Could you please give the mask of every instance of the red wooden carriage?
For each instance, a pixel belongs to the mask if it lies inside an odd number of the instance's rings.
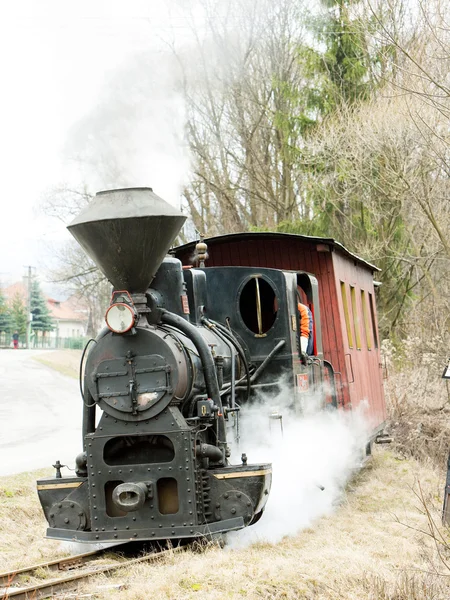
[[[307,303],[315,316],[315,338],[321,335],[324,360],[329,362],[339,377],[336,382],[340,395],[340,404],[347,408],[356,408],[362,401],[367,403],[369,416],[374,430],[380,430],[386,418],[375,299],[374,274],[380,269],[353,254],[333,239],[278,233],[259,233],[254,232],[225,235],[207,239],[209,257],[205,266],[231,266],[262,267],[309,273],[318,279],[320,311],[315,310],[313,299],[302,292],[302,301]],[[194,242],[175,248],[175,253],[184,265],[191,265],[196,247]]]

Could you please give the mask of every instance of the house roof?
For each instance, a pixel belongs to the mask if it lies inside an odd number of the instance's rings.
[[[77,321],[83,324],[88,318],[88,308],[84,303],[74,295],[70,296],[66,301],[59,301],[50,297],[43,293],[43,295],[47,302],[47,305],[53,318],[57,321]],[[9,286],[5,287],[2,291],[8,303],[11,304],[15,296],[19,295],[25,305],[27,301],[28,293],[26,285],[20,281]]]
[[[17,293],[25,303],[27,297],[27,293],[25,285],[21,282],[17,282],[2,289],[2,292],[5,297],[7,301],[12,302]]]
[[[47,303],[50,309],[50,311],[54,319],[58,320],[73,321],[86,321],[88,317],[88,311],[86,307],[82,307],[76,308],[76,304],[70,301],[71,299],[61,302],[51,298],[47,298]]]

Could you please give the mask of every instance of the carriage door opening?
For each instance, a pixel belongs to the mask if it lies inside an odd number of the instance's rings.
[[[310,390],[320,398],[320,403],[324,406],[337,406],[337,397],[335,373],[331,364],[323,359],[322,348],[322,337],[320,316],[318,283],[314,276],[304,273],[297,273],[297,282],[296,299],[299,306],[298,315],[300,333],[298,341],[299,349],[305,348],[305,336],[308,335],[308,342],[305,353],[306,357],[306,365],[303,370],[309,375]],[[302,327],[301,319],[308,320]],[[303,334],[303,342],[301,338]]]

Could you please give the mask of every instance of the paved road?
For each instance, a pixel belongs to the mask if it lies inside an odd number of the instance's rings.
[[[75,457],[81,450],[81,428],[82,404],[77,380],[64,376],[34,360],[33,356],[43,354],[43,350],[19,350],[7,349],[0,351],[0,475],[18,473],[52,465],[57,459],[73,468]]]

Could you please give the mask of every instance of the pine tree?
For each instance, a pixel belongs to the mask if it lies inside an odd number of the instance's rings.
[[[27,314],[26,309],[24,305],[23,300],[19,293],[16,293],[13,299],[12,304],[11,310],[12,322],[12,330],[17,331],[21,336],[26,334],[26,330],[27,320]]]
[[[31,327],[34,332],[41,331],[45,334],[45,332],[52,331],[54,328],[54,323],[49,308],[40,288],[39,283],[36,279],[34,279],[31,286],[30,307],[31,308],[32,320]]]
[[[7,304],[4,296],[0,289],[0,333],[3,332],[10,333],[13,327],[12,317],[10,308]]]
[[[306,87],[307,105],[311,115],[315,116],[316,120],[337,110],[344,104],[349,105],[368,99],[376,86],[371,75],[373,64],[377,61],[377,57],[370,54],[368,50],[367,37],[369,22],[360,17],[352,17],[352,5],[360,4],[360,0],[321,0],[321,4],[326,8],[325,16],[313,21],[312,32],[319,47],[309,47],[300,52],[306,71],[311,83]]]

